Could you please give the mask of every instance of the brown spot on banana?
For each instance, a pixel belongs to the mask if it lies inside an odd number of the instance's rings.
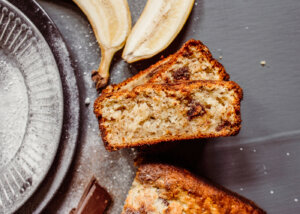
[[[102,56],[99,68],[97,71],[92,71],[92,79],[95,83],[96,89],[99,90],[107,85],[109,77],[109,73],[110,65],[114,55],[118,49],[108,49],[102,48],[101,51]]]

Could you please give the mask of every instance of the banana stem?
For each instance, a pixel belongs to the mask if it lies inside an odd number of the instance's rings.
[[[100,64],[98,71],[93,71],[92,74],[92,78],[96,85],[96,89],[98,90],[102,88],[107,85],[109,77],[109,71],[111,62],[114,55],[116,51],[115,49],[104,49],[104,47],[101,51],[102,56]]]

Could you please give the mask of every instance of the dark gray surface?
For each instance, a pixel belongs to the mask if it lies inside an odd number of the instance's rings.
[[[299,111],[300,107],[300,57],[300,0],[294,0],[251,0],[197,0],[191,16],[183,30],[169,48],[164,53],[165,55],[177,49],[186,41],[191,38],[200,39],[209,47],[215,57],[223,56],[221,61],[233,80],[238,82],[244,88],[244,99],[242,103],[242,112],[243,126],[239,136],[219,139],[193,141],[177,144],[169,148],[160,148],[160,152],[151,150],[151,154],[162,157],[170,163],[177,158],[177,164],[184,166],[198,175],[202,175],[240,194],[253,200],[269,213],[299,213],[300,207],[300,155],[300,116]],[[48,206],[46,213],[66,213],[76,205],[82,192],[91,175],[95,175],[114,197],[114,202],[109,213],[119,213],[134,174],[131,149],[110,153],[106,152],[98,135],[97,122],[90,105],[83,110],[82,115],[84,120],[81,132],[80,146],[72,172],[69,176],[71,180]],[[70,2],[50,2],[40,1],[56,23],[64,36],[75,58],[80,81],[80,90],[84,100],[87,96],[93,101],[97,95],[90,78],[90,71],[97,68],[100,58],[100,52],[90,27],[84,15]],[[153,60],[137,63],[130,66],[122,61],[118,52],[112,65],[111,82],[116,83],[134,74],[139,70],[148,66]],[[146,1],[134,0],[129,0],[134,24]],[[260,60],[265,60],[267,64],[263,68],[260,64]]]

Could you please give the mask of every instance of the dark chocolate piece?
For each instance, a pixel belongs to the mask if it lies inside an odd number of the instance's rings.
[[[187,113],[189,120],[191,120],[195,117],[199,116],[203,116],[206,112],[204,106],[203,106],[199,103],[195,101],[191,101],[191,103],[189,105],[190,108]]]
[[[186,65],[185,67],[179,68],[178,70],[174,71],[174,73],[172,75],[175,80],[189,80],[190,78],[190,74],[189,69]]]
[[[222,130],[224,128],[231,125],[229,121],[225,120],[226,121],[222,121],[220,125],[217,126],[216,131],[218,131],[218,132]]]
[[[71,214],[100,214],[104,213],[104,212],[111,202],[111,198],[110,196],[105,189],[100,186],[97,181],[96,178],[93,177],[87,186],[84,192],[76,209],[72,209],[70,213]]]

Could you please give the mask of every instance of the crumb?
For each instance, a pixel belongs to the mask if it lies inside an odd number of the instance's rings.
[[[263,61],[260,61],[261,66],[265,66],[266,65],[266,61],[265,60],[261,60]]]
[[[270,194],[274,194],[274,191],[272,190],[270,190]]]
[[[90,98],[87,97],[85,100],[85,105],[89,105],[90,103]]]
[[[219,59],[222,59],[224,57],[221,55],[220,54]]]

